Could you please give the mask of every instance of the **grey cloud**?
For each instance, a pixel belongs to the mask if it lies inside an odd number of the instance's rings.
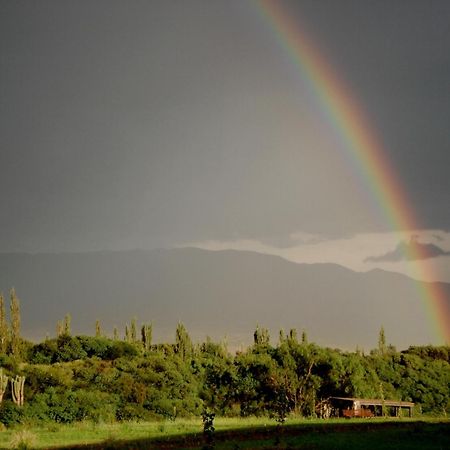
[[[70,250],[169,247],[184,242],[204,240],[254,239],[284,248],[304,242],[291,235],[295,230],[326,237],[391,230],[378,204],[371,210],[373,200],[363,177],[312,91],[251,2],[193,0],[186,2],[94,0],[89,2],[22,1],[0,2],[0,210],[0,251]],[[434,0],[432,9],[424,0],[403,2],[349,0],[344,2],[303,0],[282,2],[294,20],[301,18],[310,31],[312,42],[353,92],[356,101],[363,107],[416,211],[424,229],[450,230],[448,133],[450,61],[449,1]]]
[[[450,255],[450,251],[446,251],[435,244],[429,243],[419,243],[416,237],[412,237],[409,242],[404,241],[400,242],[394,250],[386,253],[387,254],[376,256],[372,256],[365,259],[365,262],[395,262],[407,260],[427,259]]]

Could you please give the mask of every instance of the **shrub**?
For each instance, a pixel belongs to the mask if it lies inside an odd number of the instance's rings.
[[[127,358],[132,358],[138,356],[140,352],[139,348],[134,344],[122,341],[114,341],[107,351],[105,355],[105,359],[113,360],[124,357]]]
[[[137,404],[129,403],[122,403],[118,408],[116,412],[116,419],[120,421],[143,420],[148,419],[151,417],[147,411],[145,410],[143,406]]]
[[[72,361],[75,360],[87,358],[87,354],[78,339],[69,335],[65,334],[58,337],[57,344],[58,348],[57,352],[55,356],[55,361],[58,362]]]
[[[28,361],[33,364],[49,364],[56,360],[56,356],[58,349],[57,341],[54,339],[52,339],[33,346],[29,349],[28,356]]]
[[[18,407],[15,403],[10,400],[4,400],[0,406],[0,422],[7,426],[18,424],[23,422],[24,414],[22,408]]]
[[[117,396],[105,392],[95,391],[78,390],[75,393],[78,406],[77,416],[77,420],[91,420],[96,423],[103,422],[113,422],[116,416],[119,401]]]
[[[101,359],[108,359],[109,352],[114,342],[109,339],[102,337],[79,336],[77,338],[83,350],[87,355],[87,357],[97,357]]]
[[[5,354],[1,354],[0,357],[0,366],[10,372],[17,372],[19,363],[18,363],[17,359],[11,356]]]

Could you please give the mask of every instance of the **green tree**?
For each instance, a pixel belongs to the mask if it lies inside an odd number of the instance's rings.
[[[152,325],[150,324],[144,324],[141,328],[141,337],[143,346],[146,351],[150,350],[152,339]]]
[[[6,354],[8,345],[8,335],[9,333],[5,307],[3,294],[0,293],[0,353]]]
[[[67,335],[70,335],[71,333],[71,318],[70,314],[66,314],[66,315],[64,318],[63,329],[63,333]]]
[[[289,341],[293,343],[297,343],[298,341],[297,335],[297,331],[294,327],[293,329],[290,329],[289,334]]]
[[[97,319],[95,323],[95,336],[97,337],[101,337],[102,333],[100,321]]]
[[[133,318],[131,321],[131,330],[130,328],[131,336],[131,340],[132,342],[136,342],[137,340],[137,329],[136,318]]]
[[[302,331],[301,341],[303,345],[307,345],[308,343],[308,339],[307,334],[305,330]]]
[[[260,328],[258,324],[254,333],[254,343],[255,347],[268,347],[269,345],[270,337],[269,332],[267,328]]]
[[[125,327],[125,340],[127,343],[131,343],[132,341],[130,329],[128,326],[128,324],[126,324]]]
[[[56,336],[58,337],[64,334],[64,328],[63,321],[59,320],[58,319],[56,326]]]
[[[384,355],[386,352],[386,340],[384,327],[382,326],[380,329],[379,333],[378,342],[378,349],[381,355]]]
[[[11,331],[11,351],[14,356],[16,356],[20,354],[21,339],[20,334],[21,319],[20,312],[20,302],[17,296],[14,288],[12,288],[10,292],[10,309]]]
[[[180,355],[182,359],[186,359],[186,358],[191,356],[193,349],[193,345],[190,337],[184,325],[180,322],[179,322],[176,329],[175,344],[175,352]]]

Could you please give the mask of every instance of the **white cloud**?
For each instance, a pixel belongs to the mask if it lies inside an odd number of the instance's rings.
[[[292,246],[280,248],[257,240],[245,239],[223,241],[215,240],[194,242],[184,245],[211,250],[223,250],[228,249],[253,251],[265,254],[276,255],[297,263],[336,263],[356,271],[365,272],[376,268],[404,274],[414,278],[426,281],[443,281],[450,282],[450,256],[442,256],[419,261],[410,261],[406,260],[392,262],[382,261],[366,261],[369,257],[383,255],[394,250],[401,241],[408,241],[413,234],[422,243],[434,243],[445,251],[450,251],[450,233],[440,230],[413,230],[406,232],[362,233],[346,238],[327,239],[320,235],[315,235],[299,231],[289,235]]]

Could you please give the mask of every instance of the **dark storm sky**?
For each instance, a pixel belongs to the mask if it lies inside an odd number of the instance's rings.
[[[56,251],[170,246],[196,240],[241,238],[280,239],[296,231],[338,236],[385,229],[377,205],[366,205],[360,192],[366,188],[353,176],[337,139],[308,88],[251,1],[0,1],[0,251]],[[425,228],[450,230],[450,133],[450,1],[316,0],[285,3],[292,17],[300,17],[314,41],[366,111]]]

